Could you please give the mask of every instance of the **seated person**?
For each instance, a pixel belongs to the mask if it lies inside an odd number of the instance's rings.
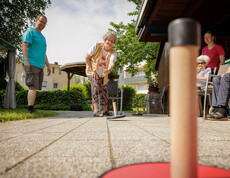
[[[206,55],[202,55],[197,58],[197,85],[198,89],[204,88],[206,84],[206,81],[208,76],[211,72],[211,68],[208,68],[207,66],[210,60],[210,58]],[[202,115],[201,111],[204,109],[202,107],[201,96],[198,96],[199,109],[198,112],[199,113],[198,116],[201,116]]]
[[[207,66],[210,60],[210,58],[206,55],[202,55],[197,58],[197,85],[198,88],[204,88],[206,84],[206,81],[208,76],[211,72],[211,68],[208,68]]]
[[[213,82],[212,101],[212,107],[215,109],[210,113],[212,114],[207,115],[205,119],[210,120],[217,120],[219,121],[224,120],[228,120],[227,116],[228,114],[228,103],[230,91],[230,65],[228,69],[228,70],[224,75],[220,76],[214,77]]]

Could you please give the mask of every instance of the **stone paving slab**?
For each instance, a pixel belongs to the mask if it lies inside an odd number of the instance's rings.
[[[96,178],[99,175],[106,170],[110,170],[111,166],[110,159],[106,158],[96,157],[87,157],[83,159],[78,159],[74,157],[32,157],[34,158],[27,160],[29,161],[24,162],[8,172],[4,176],[4,178],[13,177],[50,177],[61,178],[65,177],[78,178],[84,177],[85,178],[90,177],[88,178],[92,177]]]
[[[0,177],[59,177],[68,177],[95,178],[110,170],[118,167],[137,163],[152,162],[170,162],[170,118],[166,115],[159,115],[155,114],[151,115],[135,116],[129,114],[124,118],[116,119],[96,118],[92,117],[92,112],[62,111],[58,111],[59,115],[55,117],[9,122],[0,125]],[[198,163],[202,165],[213,166],[230,170],[230,121],[206,121],[198,117]]]

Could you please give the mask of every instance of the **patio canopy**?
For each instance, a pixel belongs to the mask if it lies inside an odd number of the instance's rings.
[[[16,104],[15,89],[15,83],[14,79],[16,64],[16,48],[11,44],[4,40],[5,39],[0,38],[0,52],[7,52],[6,67],[6,71],[8,74],[10,78],[9,77],[9,81],[7,85],[5,94],[3,107],[7,109],[12,108],[12,109],[16,108]]]
[[[86,70],[86,63],[84,62],[74,62],[72,63],[67,63],[61,66],[60,65],[60,70],[63,71],[65,71],[67,74],[68,83],[67,84],[67,88],[69,91],[70,85],[70,81],[74,75],[75,74],[86,77],[85,68]]]
[[[73,62],[71,63],[67,63],[61,66],[60,65],[60,70],[63,71],[65,71],[67,74],[68,82],[67,87],[68,91],[70,86],[70,81],[72,78],[74,74],[82,76],[87,77],[86,74],[85,69],[86,71],[86,62]],[[117,79],[115,78],[119,78],[119,75],[112,72],[113,73],[110,73],[108,77],[109,77],[110,80]]]
[[[60,65],[60,70],[63,71],[67,72],[68,73],[76,74],[81,76],[85,76],[86,78],[86,72],[85,74],[86,67],[86,63],[84,62],[73,62],[71,63],[67,63],[61,66]]]

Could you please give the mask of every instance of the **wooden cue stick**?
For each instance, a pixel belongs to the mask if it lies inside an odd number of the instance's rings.
[[[198,55],[199,46],[200,30],[200,26],[196,21],[192,19],[185,18],[183,19],[178,19],[170,23],[169,28],[170,54],[169,52],[170,60],[170,113],[172,118],[171,120],[171,178],[197,178],[197,116],[197,109],[198,101],[197,103],[196,70],[196,59]]]

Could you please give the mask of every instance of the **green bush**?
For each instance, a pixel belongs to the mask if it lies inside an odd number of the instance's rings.
[[[7,85],[7,82],[4,80],[6,79],[0,78],[0,90],[5,90]],[[17,82],[15,82],[15,91],[22,91],[25,89]]]
[[[0,78],[0,90],[5,90],[7,85],[7,83],[5,79],[1,77]]]
[[[70,110],[70,106],[75,105],[81,105],[84,111],[85,110],[91,110],[90,106],[87,101],[85,97],[83,96],[81,92],[77,91],[70,90],[70,91],[65,90],[63,91],[59,90],[55,90],[53,91],[38,91],[37,94],[35,102],[35,108],[37,109],[56,110]],[[27,106],[27,90],[23,90],[25,91],[17,91],[16,94],[16,100],[17,108],[26,108]]]
[[[0,108],[3,107],[3,103],[5,94],[5,90],[0,90]]]
[[[15,82],[15,91],[21,91],[26,90],[17,82]]]
[[[83,84],[86,88],[87,90],[87,95],[88,93],[87,98],[89,98],[91,99],[92,97],[91,90],[91,86],[90,82],[87,82]]]
[[[86,86],[82,84],[72,84],[74,85],[70,85],[70,90],[73,91],[77,91],[82,93],[82,95],[84,95],[87,99],[89,95],[90,97],[90,95]],[[64,86],[63,91],[67,91],[67,87],[65,87]]]
[[[123,91],[123,110],[132,110],[134,98],[136,94],[136,92],[134,88],[128,85],[122,87]]]
[[[5,91],[7,83],[6,84],[4,87],[0,85],[1,86],[0,89],[1,87],[0,92],[0,107],[3,107],[3,103],[5,94]],[[15,82],[15,92],[18,91],[24,91],[24,88],[17,82]]]
[[[28,90],[24,90],[22,91],[17,91],[15,92],[16,98],[16,107],[19,108],[26,108],[22,106],[26,106],[27,108],[28,101],[27,100],[27,96]]]
[[[139,108],[143,107],[144,102],[146,95],[147,94],[136,94],[134,98],[133,106],[131,107],[136,108],[138,104]]]

